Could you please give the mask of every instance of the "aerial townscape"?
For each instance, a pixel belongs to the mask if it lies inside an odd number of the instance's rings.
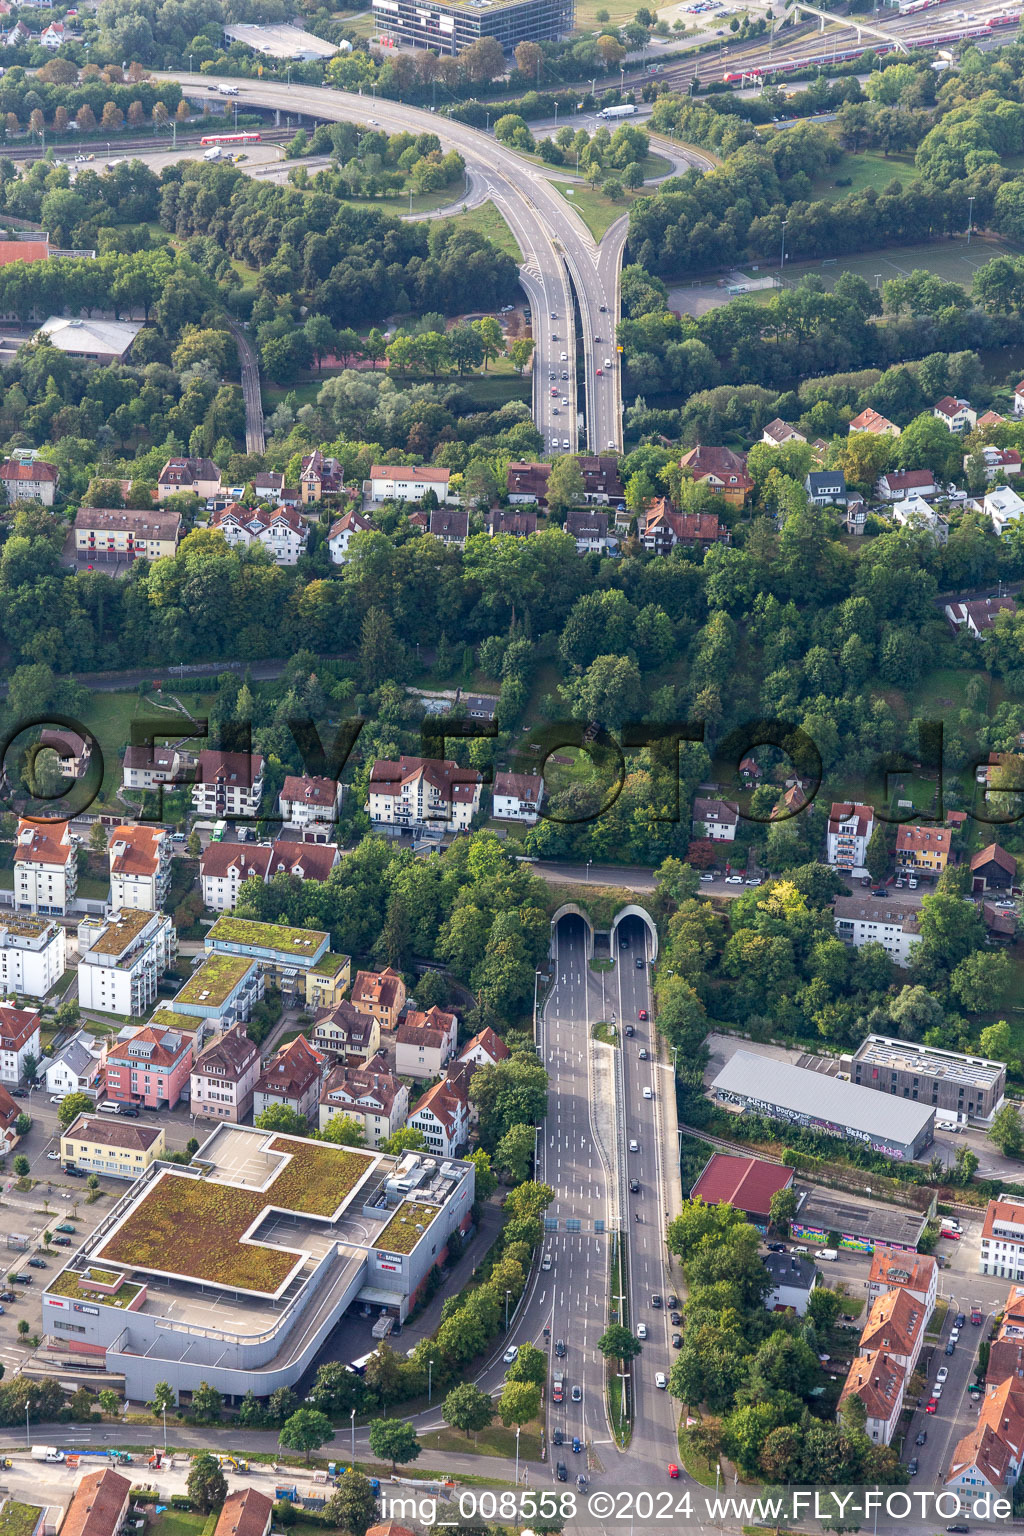
[[[0,0],[0,1247],[0,1536],[514,1536],[870,1532],[965,1536],[1024,1518],[1024,8],[1019,0],[741,0],[346,0],[337,8],[299,0]]]

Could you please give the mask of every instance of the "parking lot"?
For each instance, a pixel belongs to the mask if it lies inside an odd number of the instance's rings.
[[[981,1406],[968,1395],[967,1387],[975,1379],[975,1365],[979,1344],[986,1336],[991,1316],[986,1312],[981,1327],[970,1324],[970,1300],[952,1296],[939,1341],[926,1343],[917,1366],[927,1381],[921,1401],[911,1420],[903,1452],[904,1462],[916,1456],[918,1460],[917,1480],[928,1486],[942,1486],[955,1445],[973,1426]],[[952,1354],[947,1356],[945,1350],[953,1327],[958,1305],[966,1320]],[[937,1385],[941,1388],[935,1413],[928,1414],[925,1407]],[[927,1441],[922,1447],[915,1444],[919,1434],[927,1434]],[[938,1378],[943,1369],[949,1373],[940,1385]]]

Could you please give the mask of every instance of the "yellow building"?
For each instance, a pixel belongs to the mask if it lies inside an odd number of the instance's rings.
[[[156,506],[142,510],[122,509],[80,508],[75,518],[75,545],[79,561],[92,559],[96,563],[132,562],[136,557],[151,560],[175,554],[180,531],[180,514]]]
[[[145,1124],[111,1113],[81,1114],[61,1136],[60,1150],[62,1166],[72,1165],[89,1173],[134,1180],[154,1161],[166,1155],[165,1133],[162,1127]]]
[[[349,956],[326,953],[305,976],[305,999],[307,1008],[333,1008],[342,1001],[351,979],[351,960]]]

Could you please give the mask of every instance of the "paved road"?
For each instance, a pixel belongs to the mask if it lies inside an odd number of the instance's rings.
[[[265,449],[264,420],[257,356],[244,330],[235,323],[231,323],[230,328],[237,342],[241,369],[241,380],[245,410],[246,430],[246,452],[252,454],[262,454]]]

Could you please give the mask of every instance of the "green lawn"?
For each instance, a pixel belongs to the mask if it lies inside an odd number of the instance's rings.
[[[425,1449],[462,1454],[476,1454],[502,1457],[514,1462],[516,1451],[515,1430],[495,1422],[476,1436],[469,1436],[450,1427],[420,1436],[421,1443]],[[519,1451],[521,1460],[538,1460],[541,1453],[541,1427],[538,1421],[524,1427],[520,1436]]]
[[[149,1536],[199,1536],[205,1526],[207,1517],[197,1512],[167,1509],[159,1514],[150,1516],[148,1526]]]
[[[563,183],[555,184],[559,192],[577,211],[596,240],[600,241],[613,223],[628,213],[630,203],[642,194],[626,191],[621,201],[612,202],[599,190],[592,189],[587,183],[577,182],[571,186]]]
[[[812,182],[813,194],[815,198],[831,201],[871,188],[878,192],[883,191],[895,179],[907,184],[917,179],[918,173],[912,155],[892,155],[887,158],[880,151],[864,150],[857,153],[846,152],[838,163]],[[850,185],[838,185],[840,181],[845,183],[849,177]]]
[[[466,182],[464,178],[435,192],[425,193],[414,192],[410,201],[408,189],[386,197],[340,199],[345,205],[357,208],[374,208],[397,217],[405,214],[426,213],[455,204],[466,195]],[[315,176],[315,167],[309,173]]]
[[[523,256],[517,241],[508,224],[494,203],[490,201],[453,216],[453,220],[477,230],[501,250],[510,256],[520,266],[523,262]]]
[[[828,290],[845,270],[862,276],[874,287],[893,277],[909,275],[913,270],[925,270],[969,288],[978,269],[1000,255],[1020,256],[1020,250],[1014,243],[992,236],[975,234],[969,246],[964,236],[903,246],[895,245],[869,252],[827,260],[800,261],[800,250],[787,248],[786,279],[792,285],[809,272],[820,277]]]

